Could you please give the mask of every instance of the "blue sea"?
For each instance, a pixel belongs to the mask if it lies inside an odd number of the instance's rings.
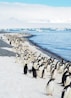
[[[66,59],[71,61],[71,31],[64,31],[66,30],[62,31],[64,30],[60,31],[62,30],[58,31],[44,30],[42,32],[34,31],[28,31],[32,34],[37,36],[33,36],[33,37],[29,39],[31,40],[38,44],[40,46],[44,48],[45,49],[47,49],[53,52],[54,53],[55,53],[60,56]]]

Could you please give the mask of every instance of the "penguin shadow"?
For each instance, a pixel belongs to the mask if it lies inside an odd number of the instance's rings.
[[[53,95],[49,95],[45,92],[41,91],[35,91],[38,93],[44,96],[46,96],[50,98],[53,98]]]

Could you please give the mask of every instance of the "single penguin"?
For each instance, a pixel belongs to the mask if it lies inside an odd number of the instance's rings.
[[[55,79],[57,74],[57,65],[54,66],[56,67],[52,70],[51,74],[51,78]]]
[[[45,66],[44,69],[43,68],[41,78],[47,78],[47,73],[48,75],[47,70]]]
[[[61,82],[64,87],[64,83],[66,75],[69,75],[68,71],[67,71],[63,73],[62,78],[62,82]]]
[[[11,42],[10,40],[10,44],[11,46]]]
[[[51,68],[51,64],[53,63],[47,65],[47,72],[50,72]]]
[[[44,66],[43,63],[41,67],[40,65],[37,71],[37,73],[38,77],[42,78],[42,72],[44,75],[44,70],[43,72],[44,68]]]
[[[70,84],[64,87],[63,91],[62,92],[61,98],[71,98],[71,81]]]
[[[50,79],[47,84],[46,87],[46,91],[47,95],[51,95],[52,96],[53,95],[54,87],[54,80],[56,79]]]
[[[71,65],[69,65],[69,73],[71,73]]]
[[[64,86],[65,86],[69,85],[71,81],[70,76],[71,75],[66,75],[64,82]]]
[[[32,73],[34,78],[38,77],[37,76],[37,72],[36,69],[32,66]]]
[[[58,71],[60,74],[63,73],[64,69],[64,64],[60,63],[59,66],[59,70]]]
[[[28,68],[27,64],[25,64],[24,68],[23,72],[24,70],[24,74],[27,74],[28,70]]]

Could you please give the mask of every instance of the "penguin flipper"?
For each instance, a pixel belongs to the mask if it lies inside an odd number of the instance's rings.
[[[65,90],[63,90],[61,97],[62,98],[64,98]]]

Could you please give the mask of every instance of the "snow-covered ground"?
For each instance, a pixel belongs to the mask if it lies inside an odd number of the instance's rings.
[[[61,82],[61,77],[58,73],[55,81],[54,91],[53,96],[47,96],[46,93],[46,85],[50,77],[48,74],[48,77],[45,79],[44,79],[37,77],[36,79],[31,77],[32,76],[26,75],[24,75],[23,72],[23,65],[20,63],[16,63],[15,60],[15,56],[10,54],[11,51],[12,53],[12,49],[10,46],[9,48],[7,44],[3,44],[3,41],[1,44],[2,39],[0,42],[0,55],[1,53],[0,60],[0,98],[61,98],[61,93],[63,88],[57,83]],[[5,53],[5,55],[3,55],[2,56],[1,51]],[[10,55],[6,55],[9,53],[5,51],[8,50]],[[4,49],[4,51],[1,50]],[[7,48],[4,48],[5,47]]]

